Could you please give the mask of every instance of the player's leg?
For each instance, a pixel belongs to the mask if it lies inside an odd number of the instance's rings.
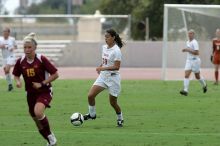
[[[38,128],[42,128],[38,130],[44,138],[46,138],[49,143],[48,145],[52,146],[56,145],[57,140],[56,139],[56,138],[52,132],[51,133],[49,122],[45,114],[44,113],[44,112],[46,108],[45,104],[41,102],[37,102],[35,105],[34,109],[34,113],[37,120],[38,120],[37,122],[35,121],[37,125]]]
[[[111,105],[114,109],[116,113],[117,117],[117,125],[120,127],[124,126],[123,125],[123,121],[124,123],[122,112],[120,107],[117,101],[117,97],[113,96],[110,94],[109,95],[109,101]]]
[[[48,142],[48,146],[55,146],[57,142],[57,140],[54,134],[51,132],[49,122],[47,118],[44,113],[47,107],[51,107],[50,106],[49,104],[52,98],[52,93],[50,92],[46,93],[43,93],[39,96],[36,97],[36,101],[34,107],[34,114],[36,118],[39,121],[35,124],[40,124],[41,129],[39,129],[39,131],[43,137],[47,137],[45,138],[47,139],[49,143]]]
[[[195,72],[195,77],[198,81],[199,79],[199,81],[203,88],[203,92],[206,93],[207,91],[207,85],[204,79],[200,74],[200,72],[196,73]]]
[[[36,125],[38,129],[40,134],[47,140],[48,140],[47,137],[47,135],[45,135],[42,129],[43,129],[43,128],[41,124],[35,115],[35,110],[34,112],[36,101],[36,96],[29,94],[27,94],[27,99],[29,110],[29,112]]]
[[[218,73],[219,67],[220,65],[218,64],[216,64],[214,65],[215,69],[215,80],[214,84],[217,85],[218,85],[218,83],[219,71]]]
[[[103,87],[98,85],[93,85],[90,90],[88,94],[88,102],[89,106],[88,104],[89,113],[85,115],[84,116],[84,120],[93,119],[97,118],[96,117],[96,113],[95,102],[95,97],[106,88]]]
[[[37,127],[40,134],[48,141],[48,138],[47,137],[48,135],[46,135],[43,129],[43,127],[39,121],[36,117],[32,117],[32,118],[34,121]]]
[[[48,132],[45,132],[45,130],[41,123],[36,117],[32,117],[35,122],[40,134],[44,137],[44,139],[48,141],[47,146],[55,146],[56,144],[56,140],[57,142],[56,138],[52,132],[50,135],[45,134]]]
[[[213,57],[213,62],[215,70],[214,73],[215,77],[215,81],[214,84],[217,85],[218,83],[219,72],[218,69],[219,71],[220,61],[220,55],[217,53],[215,53]]]
[[[193,64],[191,60],[186,60],[185,69],[184,68],[185,72],[185,76],[183,82],[184,87],[183,90],[180,91],[180,94],[183,95],[187,96],[188,94],[189,82],[190,82],[189,78],[192,71],[192,64]]]
[[[11,75],[10,72],[11,65],[7,64],[6,64],[4,68],[4,72],[6,77],[6,80],[8,84],[8,91],[9,91],[13,90],[12,81]]]
[[[34,106],[35,108],[34,104],[33,107],[31,102],[29,102],[29,110],[30,114],[32,117],[32,118],[34,121],[37,127],[39,132],[43,137],[45,139],[49,142],[48,137],[47,131],[46,133],[44,129],[44,128],[40,121],[38,120],[39,116],[38,119],[35,115],[35,111],[33,110],[35,110]]]
[[[201,61],[202,60],[198,59],[194,61],[193,64],[192,69],[195,75],[195,79],[196,77],[197,81],[198,79],[203,88],[203,92],[206,93],[207,91],[207,85],[204,79],[200,74],[200,69]]]
[[[88,101],[89,105],[94,106],[95,106],[95,97],[106,88],[97,85],[93,85],[90,90],[88,94]]]
[[[34,113],[35,117],[33,118],[39,130],[39,131],[44,138],[48,140],[47,136],[51,134],[51,132],[49,126],[49,124],[47,118],[44,114],[45,108],[46,108],[44,104],[39,102],[37,102],[34,108]]]
[[[111,105],[114,109],[116,113],[117,117],[117,125],[120,127],[124,126],[123,125],[123,121],[124,121],[121,109],[117,101],[118,98],[117,97],[119,96],[121,89],[121,82],[120,75],[116,75],[109,77],[111,78],[110,85],[112,85],[108,87],[109,93],[109,101]]]
[[[184,87],[184,89],[180,91],[180,94],[187,96],[188,94],[188,92],[190,80],[189,78],[192,71],[193,70],[185,70],[185,75],[183,83]]]

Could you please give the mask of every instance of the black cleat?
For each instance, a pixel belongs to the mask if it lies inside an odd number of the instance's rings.
[[[203,86],[203,93],[206,93],[207,91],[207,84],[204,88]]]
[[[187,96],[188,94],[189,93],[183,90],[181,90],[180,93],[182,95]]]
[[[95,120],[96,119],[96,115],[93,117],[91,117],[89,113],[87,114],[86,114],[82,117],[84,117],[84,120],[89,120],[90,119]]]
[[[8,91],[12,91],[13,89],[13,88],[12,84],[9,84],[8,87]]]
[[[123,127],[124,120],[117,120],[117,127]]]

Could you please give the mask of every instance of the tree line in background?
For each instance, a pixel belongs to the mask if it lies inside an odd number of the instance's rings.
[[[101,2],[99,9],[100,9],[102,13],[107,14],[131,14],[132,18],[131,33],[131,37],[135,40],[144,40],[145,38],[145,28],[146,18],[149,18],[149,37],[152,41],[158,38],[162,38],[163,32],[163,12],[164,4],[216,4],[220,4],[220,0],[205,0],[201,1],[195,0],[129,0],[105,0]]]
[[[101,14],[131,14],[131,38],[135,40],[144,40],[146,31],[145,28],[146,22],[146,18],[149,18],[149,38],[152,39],[158,38],[162,38],[163,28],[163,8],[164,4],[216,4],[220,4],[220,0],[205,0],[201,1],[195,0],[84,0],[82,5],[73,5],[71,8],[71,14],[94,14],[96,10],[100,10]],[[67,5],[68,0],[45,0],[41,3],[37,4],[33,4],[25,10],[22,8],[18,8],[17,11],[20,15],[21,13],[26,14],[67,14],[68,4]]]

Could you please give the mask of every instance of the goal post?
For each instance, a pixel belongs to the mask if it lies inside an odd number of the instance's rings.
[[[209,60],[211,52],[211,41],[215,36],[215,30],[220,27],[220,5],[196,5],[174,4],[164,4],[164,8],[163,39],[162,62],[162,80],[174,80],[183,78],[183,73],[178,73],[177,69],[183,72],[185,64],[186,57],[186,53],[182,53],[181,50],[186,46],[186,42],[188,38],[187,35],[187,31],[190,29],[195,29],[195,36],[199,43],[200,49],[200,57],[202,61],[202,68],[208,68],[213,67]]]

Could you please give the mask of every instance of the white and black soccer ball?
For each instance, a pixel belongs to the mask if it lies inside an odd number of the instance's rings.
[[[75,126],[79,126],[83,124],[84,120],[84,118],[82,114],[78,112],[74,113],[73,113],[70,118],[71,123]]]

